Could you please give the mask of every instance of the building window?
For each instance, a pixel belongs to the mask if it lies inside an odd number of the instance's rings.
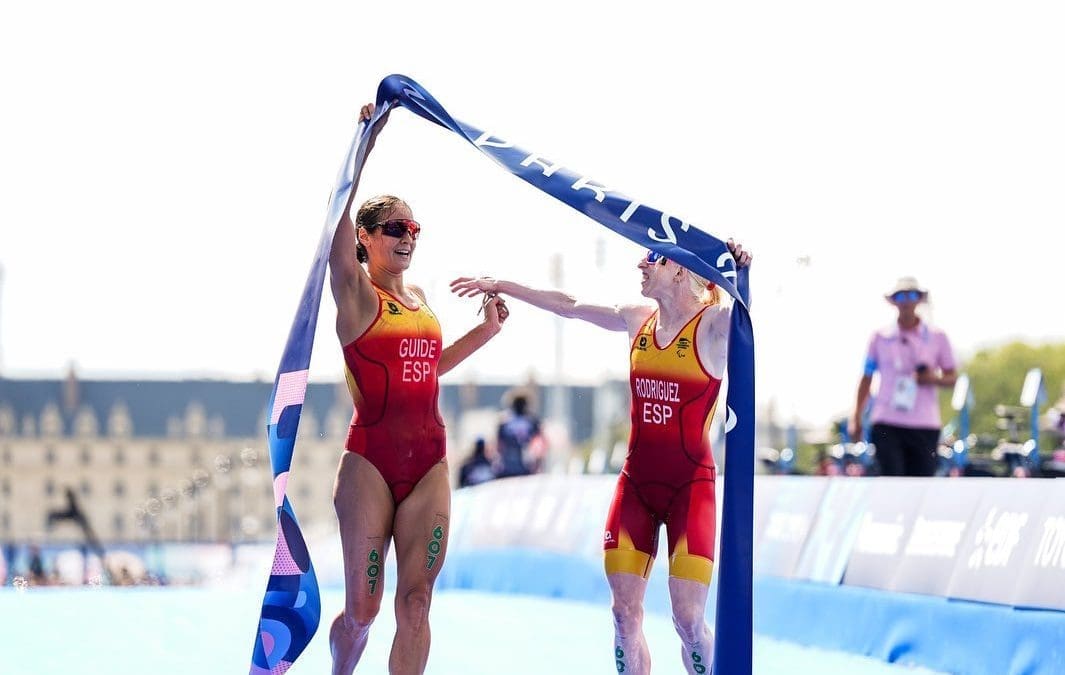
[[[57,404],[54,401],[47,404],[41,413],[40,418],[40,432],[42,436],[49,437],[55,437],[63,434],[63,420]]]
[[[10,448],[6,445],[3,449],[2,457],[4,465],[11,465],[11,455]]]
[[[55,494],[55,487],[54,483],[52,479],[46,479],[44,486],[44,492],[46,496],[50,497]]]
[[[114,463],[120,466],[125,464],[126,458],[125,453],[123,448],[119,447],[120,448],[116,448],[114,456]]]
[[[204,406],[196,400],[187,405],[184,423],[185,430],[187,436],[195,438],[201,438],[206,435],[207,425],[207,415]]]
[[[5,511],[0,516],[0,526],[5,533],[10,532],[10,517],[9,513]]]
[[[14,412],[8,404],[0,405],[0,436],[6,436],[15,435],[17,430],[16,419]]]
[[[80,485],[80,492],[83,496],[87,497],[91,496],[91,484],[87,480],[83,480]]]
[[[5,477],[1,483],[0,481],[0,494],[6,497],[10,495],[10,485],[9,480]]]
[[[157,498],[159,495],[159,488],[157,484],[153,482],[149,485],[148,490],[148,494],[150,498]]]
[[[56,460],[56,455],[55,450],[53,446],[47,446],[45,453],[45,461],[47,465],[54,465]]]
[[[98,421],[95,414],[92,409],[87,406],[82,406],[78,411],[74,419],[73,424],[72,435],[80,437],[94,437],[98,435]]]
[[[122,513],[115,513],[113,519],[113,530],[115,535],[119,536],[123,534],[125,524],[124,517]]]
[[[159,462],[159,453],[157,448],[152,447],[149,452],[148,462],[150,466],[158,466]]]
[[[91,449],[87,446],[83,446],[81,449],[80,459],[83,466],[88,466],[91,462]]]
[[[109,413],[107,425],[109,435],[116,438],[129,438],[132,434],[132,426],[131,419],[128,408],[122,401],[117,401],[112,407]]]
[[[114,496],[120,498],[124,496],[126,491],[124,483],[121,481],[116,481],[114,485]]]

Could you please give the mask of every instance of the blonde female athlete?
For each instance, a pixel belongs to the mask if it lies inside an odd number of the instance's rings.
[[[379,196],[364,202],[351,222],[349,204],[332,242],[330,257],[331,285],[337,308],[336,328],[344,357],[354,414],[334,487],[334,501],[338,519],[345,569],[345,608],[332,623],[330,635],[334,675],[350,675],[364,652],[370,626],[379,611],[383,587],[383,570],[390,543],[394,543],[397,557],[396,630],[389,661],[390,674],[419,674],[426,668],[430,642],[428,614],[434,583],[446,556],[450,507],[450,487],[445,455],[445,429],[438,410],[438,376],[452,369],[498,333],[508,313],[500,297],[486,303],[483,322],[448,347],[442,346],[440,325],[420,289],[403,278],[414,256],[421,227],[405,202],[394,196]],[[372,117],[372,103],[361,110],[362,120]]]
[[[452,291],[463,297],[478,293],[507,295],[567,318],[582,319],[609,330],[629,332],[630,342],[631,427],[628,456],[617,483],[604,534],[605,566],[613,597],[615,667],[622,673],[640,675],[650,672],[650,659],[642,628],[644,593],[657,546],[660,525],[666,525],[669,556],[669,588],[674,624],[681,640],[683,665],[690,675],[702,675],[711,671],[714,641],[704,617],[713,564],[716,528],[715,505],[715,469],[708,433],[726,364],[730,308],[721,303],[721,291],[710,282],[650,250],[639,262],[642,295],[656,302],[652,305],[601,306],[583,303],[563,292],[530,288],[512,281],[486,278],[459,278],[451,283]],[[751,256],[731,239],[727,244],[739,268],[751,264]]]

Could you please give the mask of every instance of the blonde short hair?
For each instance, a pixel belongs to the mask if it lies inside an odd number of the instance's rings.
[[[723,298],[723,292],[717,285],[688,269],[690,289],[697,299],[705,305],[710,306],[716,305],[721,303]]]

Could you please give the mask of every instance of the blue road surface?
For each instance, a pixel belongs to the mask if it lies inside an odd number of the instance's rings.
[[[18,591],[9,587],[0,589],[0,673],[14,675],[191,675],[247,673],[262,591],[178,588],[30,588]],[[611,614],[607,606],[527,596],[448,590],[435,593],[431,614],[433,642],[427,674],[434,675],[528,675],[550,672],[557,675],[613,673]],[[921,668],[887,664],[874,659],[795,645],[755,636],[755,672],[760,674],[817,675],[888,675],[901,672],[927,674],[935,672]],[[311,645],[289,672],[295,675],[329,673],[328,626],[344,602],[342,591],[327,588],[323,593],[323,621]],[[669,617],[648,614],[645,628],[656,673],[682,673],[678,643]],[[394,629],[392,597],[386,596],[357,673],[385,673]]]

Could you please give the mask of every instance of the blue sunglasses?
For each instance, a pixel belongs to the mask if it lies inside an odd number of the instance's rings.
[[[649,264],[654,264],[660,261],[665,264],[666,259],[663,255],[649,249],[645,257],[645,261]]]
[[[920,291],[912,290],[907,291],[900,291],[896,292],[890,296],[891,300],[896,303],[905,302],[915,302],[920,301],[923,295]]]

